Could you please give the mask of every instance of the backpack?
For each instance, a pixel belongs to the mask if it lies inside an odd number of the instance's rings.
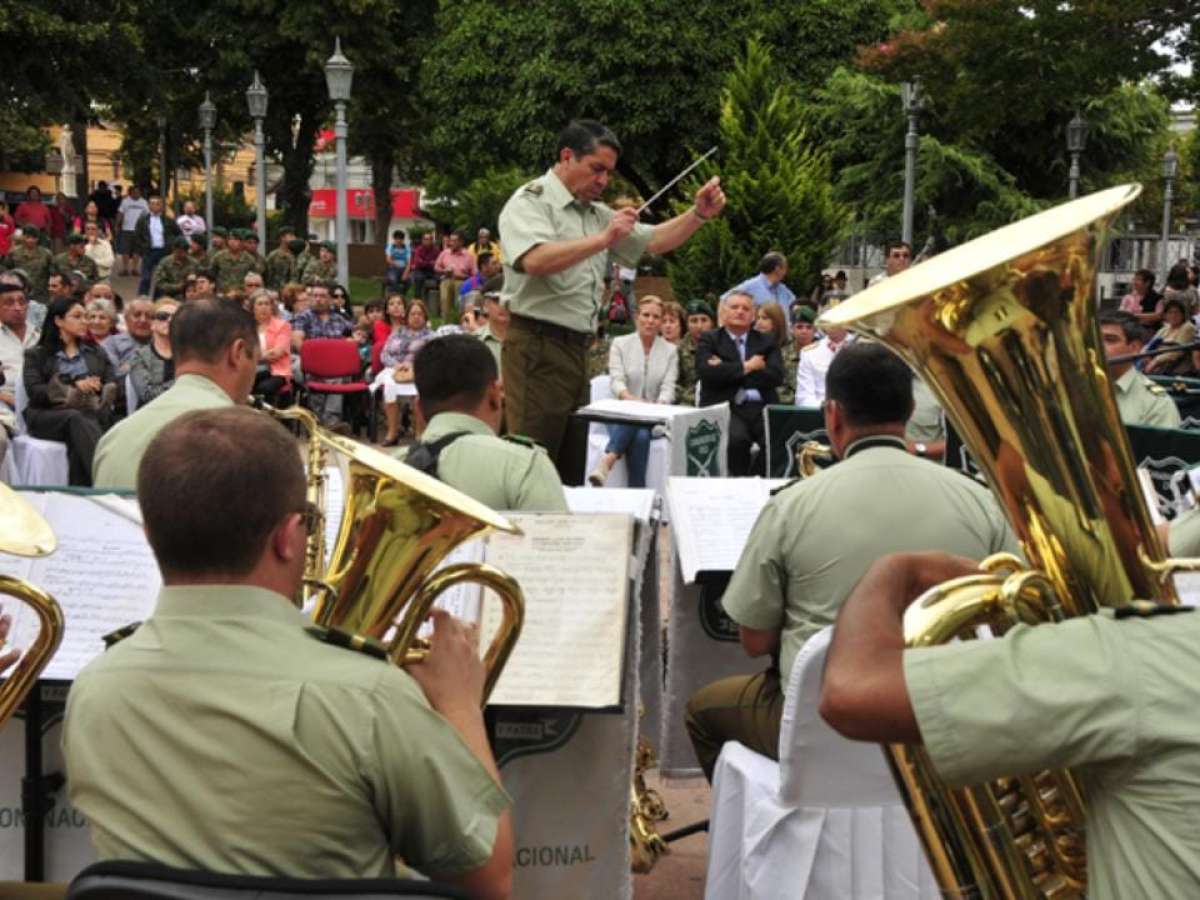
[[[628,308],[626,300],[621,291],[617,290],[613,294],[610,300],[607,317],[610,322],[622,324],[628,321]]]

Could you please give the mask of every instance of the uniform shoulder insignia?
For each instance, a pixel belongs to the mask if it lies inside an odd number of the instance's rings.
[[[541,196],[544,191],[544,186],[538,181],[534,181],[525,185],[522,192],[537,196]]]
[[[505,441],[527,447],[538,449],[544,449],[541,445],[532,438],[524,435],[510,434],[506,434],[501,437]]]
[[[1161,396],[1169,396],[1169,392],[1167,388],[1160,384],[1152,382],[1146,385],[1150,393]]]
[[[137,621],[117,629],[104,635],[102,639],[105,645],[105,649],[109,649],[121,641],[135,633],[142,623]]]
[[[803,353],[816,349],[817,347],[821,345],[821,341],[815,341],[801,348],[800,352]]]
[[[1195,607],[1175,605],[1161,605],[1145,601],[1134,601],[1129,604],[1115,609],[1113,617],[1117,619],[1142,618],[1148,618],[1163,615],[1172,615],[1192,612]]]
[[[345,632],[337,629],[314,625],[306,628],[308,634],[321,641],[336,646],[361,652],[369,656],[384,660],[388,658],[387,650],[376,641],[362,636]]]
[[[805,480],[804,478],[796,477],[787,482],[787,483],[775,488],[770,491],[770,495],[774,496],[784,491]]]

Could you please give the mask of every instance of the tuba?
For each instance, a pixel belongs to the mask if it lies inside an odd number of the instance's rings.
[[[973,636],[984,624],[998,635],[1017,624],[1056,621],[1142,600],[1165,605],[1179,602],[1168,575],[1187,564],[1167,561],[1141,494],[1133,459],[1112,392],[1096,319],[1095,276],[1114,218],[1141,193],[1138,185],[1110,189],[1057,207],[963,245],[886,280],[822,315],[819,325],[847,327],[887,345],[926,380],[977,461],[1021,543],[1029,568],[1011,557],[985,560],[983,574],[942,584],[917,600],[905,614],[906,645],[925,646]],[[1071,771],[1041,772],[953,790],[938,777],[923,748],[893,744],[886,752],[939,884],[946,896],[990,898],[1074,898],[1086,893],[1083,795]]]
[[[0,685],[0,728],[11,717],[56,651],[62,639],[65,628],[62,610],[52,596],[21,579],[0,575],[0,594],[11,596],[30,606],[38,616],[40,627],[37,638]],[[56,539],[47,521],[8,486],[0,482],[0,552],[19,556],[36,557],[48,555],[56,549]]]
[[[483,698],[486,702],[519,636],[524,616],[524,598],[517,581],[494,567],[478,563],[457,563],[435,572],[446,556],[460,544],[491,529],[514,534],[520,531],[503,516],[445,484],[374,449],[326,431],[310,411],[297,407],[279,410],[263,406],[277,420],[298,422],[307,436],[307,498],[311,508],[325,516],[325,469],[332,455],[344,465],[344,505],[337,535],[327,563],[323,521],[310,529],[306,551],[303,607],[311,607],[314,624],[341,633],[350,647],[376,650],[400,666],[421,661],[428,647],[417,635],[439,595],[458,584],[475,583],[491,588],[501,598],[503,620],[483,659],[487,670]]]

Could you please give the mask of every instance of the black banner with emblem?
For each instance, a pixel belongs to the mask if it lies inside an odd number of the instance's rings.
[[[796,476],[796,454],[800,447],[809,440],[828,444],[828,436],[825,430],[824,415],[820,408],[783,405],[770,405],[764,409],[765,422],[767,463],[767,478],[788,478]]]

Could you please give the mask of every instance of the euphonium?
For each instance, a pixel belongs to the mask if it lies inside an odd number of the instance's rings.
[[[483,698],[486,702],[519,636],[525,614],[521,588],[512,577],[486,564],[462,563],[434,571],[456,546],[491,529],[515,534],[520,531],[504,517],[449,486],[365,445],[333,434],[319,426],[315,416],[305,408],[267,409],[275,418],[300,422],[308,437],[308,501],[317,509],[325,513],[325,471],[331,452],[344,460],[343,482],[344,506],[335,545],[327,563],[323,526],[313,527],[306,550],[305,605],[311,604],[314,623],[348,634],[353,647],[373,643],[383,647],[392,661],[401,665],[418,661],[425,655],[424,643],[417,636],[439,594],[459,584],[472,581],[490,588],[499,596],[503,607],[503,621],[483,659],[488,671]]]
[[[5,679],[0,686],[0,728],[11,717],[56,651],[62,639],[65,627],[62,611],[53,597],[23,580],[7,576],[0,576],[0,594],[11,596],[32,607],[39,619],[40,627],[37,638],[26,651],[11,672],[0,674]],[[0,484],[0,553],[31,557],[48,555],[56,549],[56,539],[47,521],[5,484]]]
[[[1114,188],[1059,206],[966,244],[890,278],[822,315],[820,325],[846,327],[887,344],[927,381],[970,450],[1005,511],[1032,570],[1009,558],[986,563],[989,574],[942,584],[914,603],[904,618],[908,646],[935,644],[973,635],[984,623],[999,634],[1015,624],[1054,621],[1140,600],[1172,604],[1178,602],[1167,575],[1180,565],[1166,561],[1136,479],[1134,463],[1112,392],[1096,319],[1095,276],[1113,220],[1141,191],[1137,185]],[[922,747],[894,745],[887,752],[942,890],[952,897],[1079,897],[1085,893],[1084,800],[1069,771],[1035,773],[955,791],[941,782]]]

